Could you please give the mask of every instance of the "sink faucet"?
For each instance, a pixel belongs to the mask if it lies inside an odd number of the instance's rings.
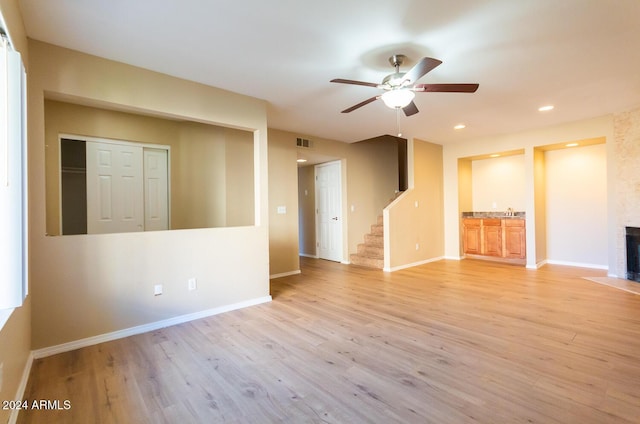
[[[506,212],[506,216],[513,216],[513,208],[509,207]]]

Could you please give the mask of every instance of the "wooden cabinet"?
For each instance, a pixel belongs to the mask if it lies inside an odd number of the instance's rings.
[[[505,219],[504,222],[505,257],[509,258],[522,259],[526,258],[525,220],[519,219]]]
[[[463,219],[463,248],[465,253],[474,254],[481,254],[481,219]]]
[[[502,236],[502,219],[482,219],[482,235],[483,237],[482,250],[481,254],[491,256],[501,257],[503,249]]]
[[[524,263],[526,255],[525,220],[516,218],[463,218],[462,222],[463,226],[463,250],[466,255],[473,255],[519,263]]]

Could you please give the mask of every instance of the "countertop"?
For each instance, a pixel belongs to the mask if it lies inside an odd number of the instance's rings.
[[[462,218],[489,218],[512,219],[525,219],[526,213],[522,211],[513,211],[510,216],[505,211],[493,212],[462,212]]]

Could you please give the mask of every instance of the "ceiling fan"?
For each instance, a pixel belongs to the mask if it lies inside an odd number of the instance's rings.
[[[478,89],[479,84],[416,84],[416,81],[442,63],[440,60],[428,57],[423,58],[407,72],[400,72],[400,67],[406,59],[405,55],[398,54],[390,57],[389,62],[395,68],[395,72],[386,76],[380,84],[346,79],[333,79],[329,82],[373,87],[384,90],[383,94],[374,96],[346,109],[341,113],[349,113],[378,99],[382,99],[387,106],[393,109],[402,109],[407,117],[419,112],[413,100],[416,92],[448,92],[473,93]]]

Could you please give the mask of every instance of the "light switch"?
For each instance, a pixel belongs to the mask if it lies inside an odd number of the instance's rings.
[[[286,206],[278,206],[277,209],[277,214],[286,214]]]

